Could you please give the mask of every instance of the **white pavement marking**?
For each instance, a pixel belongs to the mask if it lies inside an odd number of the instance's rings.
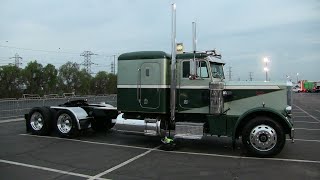
[[[316,129],[304,128],[295,128],[295,130],[301,130],[314,131],[320,131],[320,129]]]
[[[87,180],[92,180],[98,178],[99,178],[109,173],[126,165],[146,155],[153,151],[158,149],[158,148],[162,145],[158,146],[154,148],[150,149],[147,151],[132,158],[126,161],[111,168],[92,177]]]
[[[100,145],[113,146],[119,147],[132,148],[138,149],[149,150],[153,148],[147,148],[135,146],[123,145],[118,144],[106,143],[90,141],[80,140],[74,139],[70,139],[55,137],[45,136],[41,136],[26,134],[20,134],[18,135],[26,136],[30,136],[39,138],[56,139],[67,141],[80,142],[84,143]]]
[[[315,140],[301,139],[294,139],[295,141],[308,142],[313,142],[320,143],[320,140]],[[285,139],[288,141],[293,141],[290,139]]]
[[[299,106],[295,105],[296,107],[300,109],[300,110],[304,112],[311,117],[317,121],[320,122],[320,120],[310,114],[301,108]]]
[[[310,116],[294,116],[293,114],[293,118],[302,118],[309,117],[310,119]]]
[[[306,123],[315,124],[319,124],[320,122],[316,122],[302,121],[294,121],[294,123]]]
[[[22,118],[16,118],[18,119],[4,120],[0,120],[0,125],[2,123],[15,122],[19,121],[23,121],[26,119]]]
[[[243,159],[265,160],[276,161],[298,162],[305,163],[313,163],[320,164],[320,161],[307,160],[301,159],[292,159],[272,158],[261,158],[249,157],[239,156],[225,155],[217,154],[197,153],[190,152],[176,151],[166,151],[158,149],[157,149],[159,146],[155,148],[144,148],[133,146],[121,145],[115,144],[103,143],[91,141],[86,141],[70,139],[67,139],[55,137],[39,136],[24,134],[19,134],[25,136],[30,136],[44,138],[60,139],[61,140],[72,141],[86,143],[92,144],[103,145],[114,146],[131,148],[144,149],[149,150],[145,152],[146,154],[143,153],[137,156],[143,156],[153,151],[157,151],[171,153],[181,154],[198,155],[207,156],[231,158],[238,159],[242,158]],[[320,143],[320,140],[297,139],[295,139],[295,140],[295,141],[312,142]],[[127,164],[130,162],[125,163],[130,160],[130,159],[126,161],[122,162]],[[116,166],[113,168],[117,167],[116,169],[120,168]],[[292,140],[290,139],[286,139],[290,141]],[[119,166],[123,163],[117,165]],[[107,171],[112,169],[112,168],[107,170]]]
[[[78,173],[71,172],[55,169],[44,167],[33,165],[22,163],[11,161],[0,159],[0,162],[3,163],[15,165],[20,166],[36,169],[48,171],[57,173],[69,175],[74,176],[86,178],[92,178],[92,176]],[[94,178],[96,179],[103,180],[107,180],[104,178],[96,177],[98,178]]]
[[[320,110],[316,110],[314,111],[320,112]]]
[[[208,156],[217,157],[229,158],[238,159],[243,159],[260,160],[278,161],[291,162],[307,163],[311,163],[320,164],[320,161],[309,160],[299,159],[294,159],[276,158],[264,158],[252,157],[238,156],[226,155],[216,154],[198,153],[191,152],[177,151],[168,151],[160,150],[156,150],[154,151],[159,151],[171,153],[178,154],[198,155]]]

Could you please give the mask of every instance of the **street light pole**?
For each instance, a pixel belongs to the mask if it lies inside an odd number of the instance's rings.
[[[298,80],[299,73],[296,74],[297,78],[297,85],[299,81]]]
[[[266,56],[263,60],[265,63],[265,65],[264,70],[266,74],[266,78],[265,80],[267,83],[268,79],[268,70],[269,72],[268,65],[269,60]]]

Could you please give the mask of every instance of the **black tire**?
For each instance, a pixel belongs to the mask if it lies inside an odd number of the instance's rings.
[[[47,135],[49,134],[51,129],[52,115],[50,108],[46,107],[35,107],[30,110],[27,121],[27,129],[31,131],[32,134],[37,135]]]
[[[242,142],[245,148],[248,155],[260,157],[271,157],[280,153],[283,148],[285,144],[286,138],[283,128],[278,122],[268,117],[256,117],[248,122],[245,126],[242,131]]]
[[[114,128],[115,123],[114,122],[113,124],[111,119],[99,118],[95,118],[91,123],[91,127],[94,131],[99,132],[104,132],[110,130],[113,126]]]
[[[66,110],[60,110],[56,113],[55,120],[55,124],[56,130],[59,136],[62,137],[73,138],[79,135],[78,123],[75,117],[70,111]]]

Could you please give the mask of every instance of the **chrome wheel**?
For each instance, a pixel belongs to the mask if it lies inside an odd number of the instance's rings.
[[[35,112],[31,115],[30,120],[30,124],[32,128],[33,129],[37,131],[41,130],[44,125],[44,119],[41,113],[39,112]]]
[[[267,125],[261,124],[263,125],[259,125],[253,128],[250,134],[250,142],[251,144],[256,150],[261,151],[268,151],[275,147],[275,146],[277,143],[277,134],[275,130],[271,127]]]
[[[69,114],[64,113],[60,115],[57,120],[57,127],[60,132],[66,134],[70,132],[72,128],[72,119]]]

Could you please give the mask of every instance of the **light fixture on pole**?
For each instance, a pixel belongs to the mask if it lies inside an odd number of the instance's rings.
[[[268,65],[269,60],[266,56],[265,58],[263,58],[264,63],[265,61],[265,65],[264,70],[266,74],[266,79],[265,80],[267,83],[268,79],[268,70],[269,72]]]

